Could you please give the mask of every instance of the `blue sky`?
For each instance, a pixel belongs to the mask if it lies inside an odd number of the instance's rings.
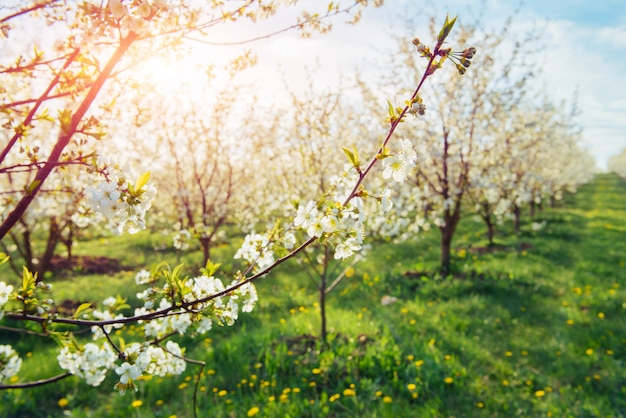
[[[527,0],[522,4],[506,0],[485,0],[481,21],[486,26],[497,28],[519,6],[520,10],[513,20],[513,30],[521,33],[534,24],[545,25],[544,42],[546,49],[538,61],[543,63],[542,77],[545,81],[545,89],[555,103],[572,98],[574,93],[578,91],[578,103],[581,113],[577,121],[583,128],[583,144],[595,158],[600,169],[604,169],[609,158],[626,148],[626,50],[626,0]],[[319,57],[321,63],[320,74],[336,74],[354,69],[388,46],[391,28],[401,28],[403,24],[400,17],[405,6],[423,7],[427,16],[458,15],[461,21],[475,15],[481,3],[457,0],[440,1],[404,0],[386,0],[383,8],[368,10],[364,13],[362,22],[352,28],[338,23],[330,34],[323,36],[317,35],[308,40],[299,40],[295,34],[275,38],[252,49],[259,50],[262,66],[281,65],[286,72],[298,74],[298,69],[311,64],[313,57]],[[417,32],[406,36],[420,36]]]

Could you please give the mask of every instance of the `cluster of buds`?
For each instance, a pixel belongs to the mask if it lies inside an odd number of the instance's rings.
[[[459,74],[463,75],[466,71],[466,70],[471,64],[471,60],[476,53],[476,47],[470,47],[460,52],[450,52],[448,55],[450,60],[454,62],[459,73]]]
[[[471,64],[471,60],[476,53],[476,47],[470,47],[462,51],[458,52],[452,51],[452,48],[440,48],[436,47],[434,53],[429,47],[425,45],[416,37],[412,42],[416,47],[421,56],[428,58],[439,57],[438,61],[432,63],[430,71],[431,73],[438,68],[440,68],[446,59],[450,59],[455,65],[460,75],[465,74],[466,70]]]

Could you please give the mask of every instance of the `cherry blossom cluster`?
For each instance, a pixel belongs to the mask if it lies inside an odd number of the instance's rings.
[[[8,302],[10,296],[13,291],[13,286],[8,284],[4,282],[0,282],[0,318],[1,320],[4,314],[3,309],[4,305]]]
[[[9,379],[17,374],[21,368],[22,360],[17,353],[11,346],[7,345],[0,345],[0,383],[4,381]]]
[[[140,176],[134,184],[128,181],[127,170],[123,170],[118,164],[108,164],[106,168],[106,179],[88,187],[86,191],[87,198],[92,210],[107,221],[117,233],[135,233],[146,228],[145,216],[156,194],[156,188],[149,184],[149,172]]]

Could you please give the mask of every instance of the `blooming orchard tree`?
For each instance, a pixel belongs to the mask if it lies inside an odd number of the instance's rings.
[[[141,106],[160,116],[137,126],[133,123],[125,129],[115,128],[119,136],[131,134],[133,147],[138,154],[149,144],[158,150],[168,150],[163,153],[154,155],[153,163],[161,168],[151,176],[160,194],[158,207],[162,212],[167,224],[176,226],[171,232],[176,250],[184,250],[195,243],[199,244],[203,253],[203,266],[209,260],[211,247],[218,241],[227,239],[224,226],[247,219],[250,208],[259,204],[238,191],[252,187],[255,180],[255,174],[262,171],[261,160],[248,158],[261,150],[260,139],[255,129],[259,124],[257,115],[253,110],[253,105],[240,98],[244,96],[243,89],[236,86],[236,76],[242,65],[238,58],[236,68],[231,63],[228,76],[212,76],[205,87],[192,83],[181,84],[174,97],[164,97],[159,93],[150,97]],[[148,168],[144,160],[136,162]],[[233,233],[242,232],[234,228]]]
[[[472,39],[485,54],[473,61],[475,49],[470,48],[450,57],[454,62],[460,74],[464,74],[471,64],[473,71],[464,78],[451,78],[438,86],[431,102],[433,107],[417,109],[418,113],[427,113],[420,122],[421,130],[413,130],[404,134],[407,138],[418,137],[401,143],[400,149],[391,151],[391,157],[383,162],[383,178],[392,178],[399,183],[406,183],[400,194],[410,193],[416,196],[411,200],[404,199],[404,204],[412,202],[416,205],[411,213],[414,224],[423,226],[430,221],[441,231],[441,245],[440,268],[443,275],[450,273],[450,257],[452,240],[461,216],[463,206],[471,180],[481,175],[481,167],[488,157],[488,145],[492,136],[490,125],[493,119],[492,113],[499,108],[508,109],[519,100],[519,95],[523,93],[527,74],[512,76],[510,69],[519,63],[522,56],[516,52],[510,55],[508,61],[495,64],[495,55],[504,40],[504,33],[481,34],[481,40],[476,39],[478,29],[470,24],[461,28],[460,37],[465,40]],[[409,50],[404,49],[398,59],[404,62],[414,62]],[[421,55],[427,55],[431,53],[427,46],[418,42],[416,46]],[[410,69],[415,75],[415,68],[404,66]],[[408,184],[412,185],[410,191],[406,189]],[[414,230],[421,229],[415,225]]]
[[[624,178],[626,178],[626,149],[616,155],[611,157],[608,162],[608,170],[615,173]]]
[[[2,175],[13,176],[26,171],[22,190],[17,199],[3,201],[6,215],[0,226],[0,239],[5,237],[28,212],[52,177],[66,165],[84,166],[87,173],[98,178],[84,190],[92,210],[114,225],[119,233],[133,233],[145,228],[145,215],[156,194],[148,172],[137,176],[107,156],[93,153],[107,148],[97,141],[106,141],[106,119],[124,114],[116,105],[130,85],[123,73],[131,70],[143,52],[173,49],[189,34],[201,35],[223,22],[270,18],[283,3],[247,1],[235,4],[155,1],[132,1],[110,0],[107,4],[86,2],[78,4],[49,0],[29,6],[18,6],[0,21],[7,45],[13,39],[20,38],[16,60],[3,62],[0,73],[4,80],[2,114],[5,140],[0,159]],[[232,326],[240,312],[251,312],[258,297],[253,282],[315,243],[329,244],[337,258],[347,258],[360,248],[363,235],[359,222],[359,198],[376,195],[363,189],[363,181],[379,160],[391,158],[387,151],[394,133],[406,114],[419,107],[418,95],[424,83],[448,58],[460,54],[443,46],[456,20],[447,18],[424,63],[427,68],[404,107],[390,109],[386,133],[369,159],[363,162],[356,149],[345,151],[353,170],[347,186],[334,201],[323,195],[299,213],[292,213],[294,228],[305,229],[303,219],[307,220],[305,241],[298,243],[282,225],[264,233],[250,233],[235,256],[247,266],[230,278],[220,278],[219,265],[208,262],[194,278],[184,274],[181,265],[173,268],[163,264],[137,275],[136,282],[143,290],[136,295],[142,303],[128,317],[121,312],[128,307],[122,298],[111,296],[96,304],[84,303],[68,318],[57,313],[49,284],[43,282],[29,269],[23,268],[21,284],[0,281],[0,315],[13,323],[30,322],[39,326],[41,334],[55,338],[61,346],[56,359],[64,373],[32,382],[5,382],[19,372],[20,360],[15,349],[3,344],[0,350],[0,388],[26,388],[49,383],[74,375],[97,387],[110,371],[119,377],[115,389],[122,393],[137,389],[136,381],[143,375],[166,376],[182,372],[188,363],[199,363],[185,356],[185,349],[173,339],[178,335],[193,335],[207,333],[214,323]],[[311,30],[328,30],[325,19],[347,11],[357,12],[368,3],[360,0],[343,6],[334,2],[324,12],[313,14],[305,12],[294,27],[309,35]],[[24,164],[14,161],[23,158],[34,134],[43,124],[54,124],[56,132],[41,159]],[[47,23],[52,25],[50,45],[21,41],[30,28],[42,29]],[[128,324],[137,324],[141,338],[127,341],[115,332]],[[47,81],[38,89],[24,91],[23,79],[30,76]],[[71,331],[74,327],[91,328],[90,343],[78,338]],[[35,46],[30,56],[20,48]],[[55,117],[46,109],[55,109]],[[141,111],[130,109],[138,117]],[[3,253],[0,262],[8,262]]]

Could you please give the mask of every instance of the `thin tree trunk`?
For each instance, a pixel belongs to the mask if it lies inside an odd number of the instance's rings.
[[[45,272],[50,269],[51,260],[54,254],[56,246],[59,241],[60,236],[59,233],[59,227],[56,218],[51,218],[48,238],[45,250],[40,260],[36,270],[38,274],[37,279],[37,283],[43,280]]]
[[[319,294],[320,302],[320,317],[321,321],[320,332],[320,337],[324,347],[327,343],[327,329],[326,306],[326,279],[325,274],[321,278],[320,286],[319,290],[320,290]]]
[[[453,234],[453,229],[450,224],[446,224],[444,227],[440,228],[442,236],[441,244],[440,265],[440,269],[441,275],[445,277],[450,273],[451,269],[451,245]]]
[[[514,218],[514,230],[515,234],[519,234],[520,230],[520,225],[521,209],[519,206],[515,205],[513,210]]]

